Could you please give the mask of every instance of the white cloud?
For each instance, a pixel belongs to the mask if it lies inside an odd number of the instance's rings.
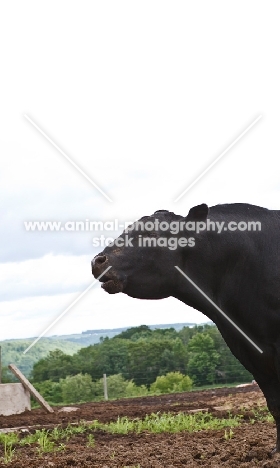
[[[279,177],[280,145],[278,137],[280,122],[279,68],[277,59],[280,34],[278,24],[279,8],[276,3],[267,6],[251,1],[245,3],[238,0],[231,5],[221,1],[193,3],[180,1],[176,3],[143,1],[137,4],[128,1],[100,3],[87,1],[77,5],[49,0],[47,9],[33,0],[24,3],[6,4],[0,19],[1,60],[2,74],[0,122],[1,134],[0,143],[1,165],[0,177],[1,217],[0,272],[3,284],[4,314],[8,310],[12,321],[6,321],[1,332],[4,336],[38,334],[40,320],[33,323],[22,311],[32,310],[41,317],[49,318],[63,307],[64,301],[86,284],[89,273],[87,260],[99,251],[91,246],[92,233],[26,233],[22,222],[30,220],[136,219],[160,209],[167,209],[186,216],[190,207],[203,202],[213,205],[220,203],[247,202],[279,210]],[[144,302],[107,295],[101,300],[97,326],[117,326],[135,323],[160,321],[159,306],[168,323],[166,302]],[[261,121],[202,179],[176,204],[173,200],[260,114],[264,115]],[[114,200],[111,204],[97,191],[22,116],[26,113]],[[88,314],[83,322],[73,320],[67,329],[85,324],[85,328],[95,328]],[[172,309],[172,319],[182,306],[178,300]],[[123,307],[114,312],[123,299]],[[135,307],[137,314],[130,314]]]
[[[156,301],[142,301],[131,298],[123,294],[109,295],[99,288],[101,284],[97,284],[83,297],[48,331],[47,336],[81,332],[89,329],[114,328],[125,326],[136,326],[140,324],[152,324],[193,322],[202,323],[208,321],[207,317],[173,298]],[[41,295],[1,303],[1,309],[2,323],[0,333],[0,339],[19,338],[38,336],[51,325],[80,294],[86,287],[79,292],[49,296]]]
[[[41,258],[29,260],[22,262],[15,262],[0,264],[0,279],[2,286],[2,290],[0,296],[0,300],[14,300],[23,297],[54,295],[62,294],[68,292],[74,292],[79,291],[86,285],[93,280],[91,273],[91,256],[61,256],[63,255],[54,256],[49,254]]]

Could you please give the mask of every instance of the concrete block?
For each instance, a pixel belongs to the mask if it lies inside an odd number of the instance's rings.
[[[0,415],[8,416],[9,415],[22,413],[27,410],[31,410],[30,395],[29,391],[27,391],[21,383],[10,383],[6,384],[0,384]]]

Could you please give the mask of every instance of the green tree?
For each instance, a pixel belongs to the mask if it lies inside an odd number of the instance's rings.
[[[92,401],[94,396],[94,392],[93,383],[90,375],[86,374],[84,375],[80,373],[74,376],[68,376],[64,379],[60,379],[60,383],[62,395],[63,402],[68,403],[74,403]]]
[[[98,368],[98,355],[99,349],[103,346],[103,342],[95,345],[91,345],[81,349],[75,354],[73,355],[72,362],[72,374],[85,373],[90,374],[93,380],[102,376]]]
[[[131,397],[144,396],[148,395],[149,391],[147,387],[144,385],[137,386],[132,380],[129,380],[126,389],[125,394],[127,397]]]
[[[215,371],[219,361],[219,354],[216,352],[213,339],[206,333],[198,333],[193,336],[189,342],[188,347],[189,355],[188,370],[188,374],[193,380],[196,385],[200,385],[213,384],[215,380]]]
[[[73,356],[72,363],[75,373],[81,372],[90,374],[93,380],[101,378],[105,372],[107,375],[124,374],[127,368],[128,356],[128,348],[129,340],[123,339],[108,339],[104,338],[103,342],[81,349],[77,354]]]
[[[181,373],[177,371],[178,372],[170,372],[165,375],[157,377],[156,381],[152,384],[150,388],[151,392],[160,393],[168,393],[184,391],[189,391],[192,386],[192,381],[189,376],[185,376]]]
[[[54,382],[50,380],[46,380],[46,381],[34,384],[37,391],[51,404],[55,404],[62,403],[63,401],[62,391],[61,384],[58,382]]]
[[[113,339],[127,339],[136,341],[135,340],[135,335],[137,340],[141,337],[147,338],[146,337],[151,335],[152,333],[151,329],[146,325],[142,325],[137,327],[132,327],[122,332],[114,337]]]
[[[38,362],[34,364],[33,369],[31,375],[33,382],[41,382],[46,380],[50,380],[58,382],[60,378],[63,378],[73,373],[72,356],[68,355],[64,353],[61,350],[57,349],[53,351],[50,351],[47,357],[38,361]]]
[[[180,339],[173,339],[163,338],[161,339],[153,339],[149,340],[145,339],[141,339],[135,342],[129,342],[129,357],[127,371],[125,375],[127,379],[133,379],[136,385],[149,385],[154,382],[157,376],[166,374],[168,372],[178,370],[184,372],[186,371],[187,361],[187,352]]]
[[[230,350],[216,326],[208,326],[207,333],[210,335],[214,342],[215,349],[219,355],[219,360],[218,364],[216,368],[216,372],[215,381],[218,383],[246,382],[250,382],[253,378],[253,377],[235,357]]]
[[[181,340],[184,345],[187,346],[194,333],[194,328],[192,328],[185,326],[178,332],[178,336]]]

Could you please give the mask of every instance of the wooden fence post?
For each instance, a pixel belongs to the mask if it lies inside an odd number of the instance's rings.
[[[104,399],[107,400],[108,400],[107,384],[107,381],[106,374],[103,374],[103,378],[104,392]]]

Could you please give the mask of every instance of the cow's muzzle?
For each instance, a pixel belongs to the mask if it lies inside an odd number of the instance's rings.
[[[111,268],[98,280],[103,283],[102,287],[107,293],[114,294],[123,291],[125,285],[125,281],[119,279],[112,267]],[[110,266],[108,257],[105,255],[97,255],[91,262],[92,269],[92,273],[95,278],[97,278]]]

